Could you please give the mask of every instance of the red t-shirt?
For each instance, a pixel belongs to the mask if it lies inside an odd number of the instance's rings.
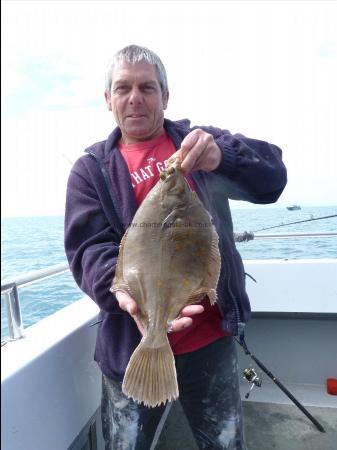
[[[163,134],[149,141],[142,142],[126,145],[120,143],[118,147],[124,157],[130,173],[133,188],[135,193],[136,201],[139,206],[149,192],[159,179],[160,173],[165,166],[167,160],[176,150],[175,146],[165,131]],[[200,302],[204,307],[204,312],[193,316],[193,322],[191,326],[183,330],[168,335],[169,340],[174,354],[181,354],[190,352],[203,347],[219,338],[228,335],[221,329],[221,315],[217,305],[211,306],[207,296]],[[186,179],[192,189],[194,189],[193,180],[187,176]]]

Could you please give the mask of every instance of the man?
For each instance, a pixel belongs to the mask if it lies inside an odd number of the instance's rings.
[[[173,122],[163,118],[169,96],[165,68],[157,55],[147,49],[133,45],[120,50],[115,56],[107,74],[105,97],[109,109],[113,114],[118,126],[107,139],[88,148],[87,153],[76,162],[71,172],[68,183],[65,222],[65,249],[75,281],[100,307],[100,322],[98,329],[95,358],[103,373],[102,396],[102,426],[107,449],[149,449],[157,426],[165,407],[147,408],[126,397],[121,390],[121,384],[129,358],[140,341],[142,331],[137,322],[137,303],[125,293],[120,291],[114,296],[109,290],[114,276],[121,238],[131,222],[137,208],[158,179],[166,160],[175,152],[179,153],[186,178],[210,213],[219,236],[219,248],[221,255],[221,273],[217,289],[218,304],[211,307],[207,296],[201,303],[184,308],[179,317],[171,324],[168,337],[175,356],[180,400],[200,449],[244,449],[240,398],[233,336],[242,334],[244,326],[250,316],[250,305],[245,289],[245,276],[242,261],[235,247],[228,198],[249,201],[262,204],[276,202],[286,183],[286,173],[279,148],[266,142],[250,139],[213,127],[191,127],[188,120]]]

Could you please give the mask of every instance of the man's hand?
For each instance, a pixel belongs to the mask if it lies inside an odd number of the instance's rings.
[[[181,168],[185,172],[189,172],[197,170],[211,171],[216,169],[219,165],[221,160],[221,151],[217,144],[216,144],[212,135],[200,129],[195,129],[187,135],[181,143],[181,148],[176,152],[180,155],[182,162]]]
[[[179,317],[172,321],[170,329],[170,332],[176,332],[186,328],[191,325],[193,321],[190,316],[201,313],[205,310],[202,305],[189,305],[182,309]],[[132,316],[136,323],[138,328],[142,335],[144,334],[144,330],[142,326],[137,318],[137,305],[135,301],[125,292],[121,291],[116,291],[115,295],[121,309],[125,310]]]

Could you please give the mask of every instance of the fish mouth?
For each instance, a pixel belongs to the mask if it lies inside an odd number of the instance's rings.
[[[172,176],[176,171],[176,169],[172,166],[164,170],[160,173],[160,178],[164,181],[168,181],[168,179],[172,177]]]
[[[169,159],[167,162],[168,164],[166,168],[161,172],[160,177],[162,180],[166,180],[172,176],[172,175],[181,171],[181,161],[179,157],[178,158],[176,154],[173,154]]]

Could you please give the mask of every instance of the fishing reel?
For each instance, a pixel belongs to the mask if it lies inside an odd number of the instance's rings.
[[[243,373],[243,377],[247,382],[251,383],[251,386],[249,391],[245,396],[246,399],[248,399],[251,392],[254,387],[254,386],[261,387],[262,383],[262,380],[258,377],[256,371],[254,370],[255,369],[251,367],[249,368],[244,369]]]

